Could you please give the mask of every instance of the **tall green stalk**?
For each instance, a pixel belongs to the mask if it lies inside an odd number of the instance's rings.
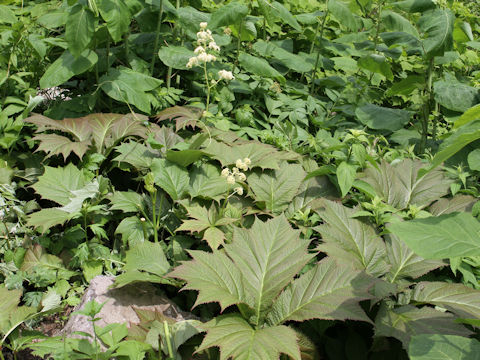
[[[157,56],[160,33],[161,26],[163,14],[163,0],[160,0],[160,7],[158,15],[156,31],[155,35],[154,48],[152,56],[152,59],[150,67],[150,75],[153,76],[154,69]]]
[[[316,74],[318,67],[320,55],[322,49],[322,45],[323,35],[327,18],[328,18],[329,12],[328,7],[325,13],[321,24],[320,35],[319,34],[320,39],[320,43],[318,47],[314,68],[312,71],[311,81],[310,94],[313,95],[315,84]]]
[[[427,69],[426,78],[426,84],[424,94],[423,114],[421,123],[422,127],[421,142],[420,140],[419,152],[422,153],[425,151],[428,133],[428,127],[429,119],[432,107],[432,87],[434,71],[434,58],[432,57],[429,61]]]

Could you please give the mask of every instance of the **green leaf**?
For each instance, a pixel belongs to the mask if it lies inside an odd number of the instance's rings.
[[[168,193],[173,200],[178,200],[183,197],[188,187],[189,181],[188,171],[180,166],[165,159],[154,159],[151,168],[155,178],[155,183]]]
[[[211,15],[211,19],[208,23],[208,27],[213,30],[219,27],[221,27],[235,24],[239,24],[248,13],[248,6],[236,1],[232,1],[227,4],[220,7]]]
[[[327,6],[329,10],[341,25],[346,27],[349,31],[358,31],[360,23],[355,17],[346,4],[339,0],[328,0]]]
[[[422,303],[427,303],[444,308],[454,313],[459,317],[466,318],[480,318],[480,291],[466,286],[462,284],[455,284],[443,282],[419,282],[416,286],[412,295],[412,300]]]
[[[417,255],[402,241],[396,236],[392,234],[386,235],[386,253],[390,267],[386,276],[387,280],[393,283],[396,282],[400,282],[401,280],[410,278],[415,279],[435,269],[446,265],[442,261],[434,260],[427,260]]]
[[[235,228],[232,243],[225,245],[226,252],[242,272],[247,293],[252,297],[255,320],[255,324],[260,324],[274,301],[282,289],[290,283],[294,277],[315,254],[307,254],[309,241],[300,240],[300,231],[292,229],[284,215],[282,215],[265,222],[257,220],[249,230]]]
[[[142,222],[139,217],[135,216],[127,217],[123,219],[115,230],[115,234],[121,234],[124,243],[135,244],[142,241],[146,241],[149,239],[145,239],[144,234],[143,227],[145,227],[147,238],[153,235],[153,229],[150,225],[145,222]]]
[[[459,359],[466,360],[480,360],[480,343],[477,339],[472,339],[460,336],[437,334],[423,334],[419,335],[413,336],[409,345],[408,352],[409,358],[412,360],[435,360],[439,359],[444,360],[455,360]]]
[[[173,150],[168,150],[166,153],[166,159],[183,167],[186,167],[200,159],[207,154],[201,150],[190,149],[180,150],[181,151]]]
[[[68,16],[65,28],[65,39],[67,42],[69,51],[76,58],[80,56],[80,55],[85,56],[83,53],[88,46],[93,37],[95,30],[95,24],[96,20],[94,14],[86,7],[79,3],[72,7],[68,15]]]
[[[233,314],[219,316],[202,326],[208,331],[202,343],[197,351],[201,351],[216,346],[220,348],[220,360],[227,360],[231,358],[241,360],[278,359],[281,354],[285,354],[295,360],[301,360],[299,347],[297,343],[297,337],[294,330],[285,326],[278,326],[255,329],[239,315]]]
[[[186,70],[187,68],[186,66],[190,58],[195,56],[194,52],[182,46],[175,46],[172,45],[168,46],[164,46],[159,50],[158,55],[161,61],[167,66],[169,66],[175,69]]]
[[[426,259],[441,259],[465,256],[476,256],[480,255],[480,239],[477,237],[480,232],[480,223],[470,213],[452,213],[438,216],[412,220],[398,223],[391,224],[388,229],[396,235],[412,249],[417,254]]]
[[[347,319],[371,322],[357,302],[370,298],[368,291],[374,280],[363,273],[354,270],[348,266],[340,266],[329,256],[321,261],[311,270],[294,281],[279,297],[274,304],[267,320],[271,325],[278,325],[288,321],[305,321],[311,319],[346,320]]]
[[[437,6],[434,0],[403,0],[405,1],[400,1],[392,3],[391,6],[395,7],[401,10],[412,13],[428,11],[427,10],[433,9]]]
[[[143,271],[159,276],[165,275],[169,269],[170,265],[165,255],[161,245],[157,243],[153,243],[147,241],[138,243],[130,249],[126,251],[125,265],[122,269],[127,272],[136,270]]]
[[[98,8],[103,19],[106,22],[107,28],[114,42],[119,42],[124,34],[129,30],[130,22],[130,12],[128,7],[126,3],[122,0],[99,0],[97,3]]]
[[[395,131],[400,129],[409,122],[411,116],[411,112],[406,110],[387,108],[372,104],[367,104],[356,108],[355,115],[361,123],[372,129],[377,129]]]
[[[395,12],[388,10],[382,10],[381,15],[381,23],[387,30],[395,32],[404,32],[409,34],[419,39],[419,34],[416,28],[412,25],[410,21],[401,15]]]
[[[31,187],[44,199],[48,199],[64,206],[70,203],[72,195],[72,191],[82,189],[86,185],[90,178],[70,162],[67,166],[63,167],[55,168],[48,166],[45,167],[45,171],[43,175],[39,177],[37,182]],[[60,178],[63,181],[59,181]]]
[[[78,57],[74,57],[71,52],[67,50],[54,62],[50,65],[40,79],[39,84],[42,89],[49,88],[61,85],[74,76],[81,74],[94,66],[98,60],[98,55],[93,51],[87,49],[81,53]]]
[[[352,186],[355,180],[356,176],[356,166],[347,163],[343,160],[337,168],[336,173],[338,181],[339,186],[343,197],[348,193]]]
[[[269,65],[269,64],[266,60],[250,55],[246,53],[240,53],[239,60],[240,64],[246,71],[262,77],[274,78],[282,83],[285,83],[285,79],[279,72]]]
[[[0,5],[0,23],[14,24],[18,21],[13,11],[6,5]]]
[[[128,103],[135,106],[142,111],[146,112],[150,112],[150,99],[147,95],[148,92],[160,86],[161,85],[161,81],[147,75],[125,68],[110,69],[110,71],[99,79],[101,89],[109,96],[118,101]]]
[[[207,163],[199,165],[195,165],[189,170],[190,178],[189,187],[187,191],[191,198],[200,197],[200,198],[220,200],[224,195],[228,190],[229,186],[223,176],[222,178],[220,171],[217,166]]]
[[[476,120],[466,124],[458,129],[440,145],[439,151],[435,155],[431,163],[430,167],[424,170],[420,175],[422,176],[432,170],[455,154],[463,148],[472,142],[476,140],[480,139],[480,120]]]
[[[46,158],[56,155],[62,155],[66,163],[67,156],[68,157],[73,151],[81,160],[89,148],[90,141],[72,141],[67,137],[55,134],[42,134],[36,135],[33,139],[41,142],[40,143],[36,151],[42,151],[47,154]]]
[[[433,86],[435,100],[444,107],[451,110],[461,112],[465,112],[480,102],[480,90],[476,88],[458,82],[446,81],[436,81]],[[465,118],[468,117],[476,117],[478,109],[472,111],[462,119],[458,119],[462,124],[467,122]],[[456,123],[456,127],[461,126]]]
[[[326,253],[340,263],[349,265],[355,269],[360,270],[364,270],[368,273],[375,276],[381,276],[389,269],[385,260],[386,256],[385,245],[383,241],[376,233],[374,228],[352,217],[356,211],[335,202],[324,200],[323,205],[323,209],[319,213],[320,217],[324,220],[324,224],[315,228],[322,236],[323,242],[319,245],[318,250]]]
[[[469,153],[468,158],[468,164],[471,170],[473,170],[480,171],[480,149],[476,149]]]
[[[198,296],[194,305],[212,302],[219,302],[222,311],[226,308],[234,304],[247,303],[248,298],[245,292],[243,276],[240,270],[224,252],[215,250],[211,253],[196,250],[192,250],[188,252],[192,256],[193,260],[183,263],[172,271],[168,276],[182,279],[188,281],[183,290],[195,290],[199,291]]]
[[[135,168],[139,170],[144,170],[149,169],[153,160],[159,156],[151,151],[144,145],[139,142],[132,141],[130,142],[122,142],[119,146],[115,147],[115,151],[120,154],[114,158],[113,161],[125,162],[131,165]]]
[[[259,4],[260,10],[263,14],[269,23],[272,24],[274,20],[281,20],[282,22],[287,24],[299,32],[303,31],[302,30],[301,26],[295,18],[285,6],[280,3],[276,1],[270,3],[266,0],[259,0]]]
[[[458,128],[466,124],[475,120],[480,120],[480,104],[478,104],[466,110],[459,118],[455,120],[454,127],[452,128]]]
[[[258,53],[265,57],[271,57],[276,60],[279,61],[291,70],[295,71],[299,73],[309,72],[313,69],[313,65],[305,60],[304,57],[294,54],[280,47],[273,43],[260,40],[253,45],[253,49]]]
[[[387,306],[383,305],[376,317],[375,322],[375,336],[394,337],[400,340],[405,348],[408,348],[408,344],[421,334],[443,334],[464,336],[468,336],[472,333],[462,325],[454,323],[456,318],[453,314],[444,312],[428,307],[418,308],[411,305],[405,305],[391,310]]]
[[[471,212],[474,205],[478,200],[472,196],[459,194],[461,195],[456,195],[452,198],[444,198],[440,199],[430,206],[429,211],[432,215],[436,216],[444,214],[449,214],[455,212]]]
[[[257,202],[264,202],[267,210],[277,213],[284,211],[295,196],[306,174],[302,167],[297,164],[289,164],[285,161],[278,170],[266,170],[262,172],[257,170],[248,176],[248,183],[255,196]]]
[[[370,167],[366,169],[361,179],[371,185],[377,195],[383,199],[388,204],[398,209],[404,209],[411,205],[415,205],[419,207],[424,207],[445,195],[448,194],[451,181],[446,178],[444,173],[440,171],[434,171],[422,177],[418,176],[424,165],[421,161],[408,159],[405,159],[392,165],[388,164],[386,161],[382,161],[378,167]]]
[[[426,57],[443,56],[444,52],[452,49],[453,45],[453,26],[455,19],[454,13],[447,9],[434,9],[423,13],[418,22],[418,28],[423,35],[422,38],[422,44]]]
[[[369,71],[373,73],[377,73],[382,75],[386,78],[391,81],[393,80],[393,74],[391,70],[391,67],[385,56],[378,54],[370,54],[360,58],[357,62],[357,65],[361,68]]]
[[[111,205],[110,210],[120,210],[124,212],[139,212],[143,206],[144,200],[141,194],[131,191],[126,192],[120,191],[115,191],[113,195],[110,199]]]
[[[387,91],[387,95],[391,96],[392,95],[402,95],[409,96],[414,90],[418,89],[422,89],[425,83],[424,77],[419,75],[410,75],[400,81],[393,84]]]

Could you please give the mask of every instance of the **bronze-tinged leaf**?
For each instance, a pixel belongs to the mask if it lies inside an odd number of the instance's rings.
[[[202,114],[202,110],[198,108],[194,107],[186,106],[175,106],[162,110],[161,112],[154,116],[158,121],[171,120],[176,120],[176,131],[185,128],[186,126],[190,126],[195,129],[197,121],[201,118]]]

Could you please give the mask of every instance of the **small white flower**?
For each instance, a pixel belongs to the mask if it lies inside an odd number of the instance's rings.
[[[226,176],[230,175],[230,172],[228,168],[224,168],[221,173],[222,178],[223,177],[228,177]]]
[[[235,182],[235,177],[231,175],[229,175],[226,180],[228,184],[232,185],[235,184],[236,180]]]
[[[237,167],[233,167],[232,170],[232,174],[234,175],[238,173],[239,173],[239,169]]]
[[[220,47],[214,42],[216,41],[211,41],[208,46],[211,49],[216,51],[220,51]]]
[[[224,30],[224,34],[229,35],[231,35],[232,31],[229,27],[226,27]]]
[[[243,164],[244,164],[242,160],[241,159],[237,159],[236,162],[236,167],[239,168],[243,168]]]
[[[215,58],[217,57],[211,54],[208,54],[207,59],[206,63],[207,62],[216,61],[217,58]]]
[[[227,80],[227,81],[235,79],[234,78],[233,73],[231,71],[221,70],[218,73],[220,79]]]
[[[191,57],[188,62],[186,66],[188,68],[192,68],[194,66],[198,65],[198,58],[196,57]]]
[[[236,173],[237,180],[240,181],[245,181],[246,179],[246,175],[244,173],[240,172],[237,175]]]
[[[247,158],[244,158],[243,161],[248,167],[251,165],[251,159]]]
[[[195,55],[196,54],[204,53],[205,51],[205,50],[202,46],[198,46],[194,51]]]
[[[243,196],[243,189],[242,187],[238,187],[233,190],[237,193],[237,194],[241,196],[242,194]]]
[[[207,28],[208,24],[207,22],[201,22],[200,25],[200,29],[202,29],[202,30]]]

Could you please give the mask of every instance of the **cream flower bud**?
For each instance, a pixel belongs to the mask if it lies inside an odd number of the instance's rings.
[[[233,167],[232,170],[232,174],[236,174],[239,173],[239,169],[237,167]]]
[[[244,173],[240,172],[237,175],[236,173],[237,180],[240,181],[245,181],[246,179],[246,175]]]
[[[220,51],[220,47],[214,42],[216,41],[211,41],[208,46],[211,49],[216,51]]]
[[[236,180],[235,182],[235,177],[231,175],[229,175],[226,180],[228,184],[232,185],[235,184]]]
[[[231,71],[221,70],[218,73],[220,79],[227,80],[227,81],[235,79],[234,78],[233,73]]]
[[[198,46],[194,51],[195,55],[196,54],[204,53],[205,51],[205,50],[202,46]]]
[[[188,62],[186,66],[187,68],[191,68],[196,65],[198,64],[198,58],[196,57],[191,57]]]
[[[201,62],[207,62],[208,56],[208,54],[204,52],[202,53],[200,53],[197,57],[198,61]]]
[[[208,54],[206,62],[216,61],[217,58],[215,58],[217,57],[211,54]]]
[[[251,165],[251,160],[248,158],[244,158],[243,161],[248,167]]]
[[[224,168],[221,173],[222,178],[223,177],[228,177],[226,176],[230,175],[230,172],[228,168]]]
[[[207,22],[201,22],[200,25],[200,29],[202,29],[202,30],[207,28],[208,24]]]
[[[242,187],[238,187],[234,189],[237,194],[241,196],[242,194],[243,196],[243,189]]]
[[[229,27],[226,27],[224,30],[224,34],[229,35],[231,35],[232,31]]]
[[[243,162],[241,159],[237,159],[236,162],[236,167],[241,168],[242,168],[244,163]]]

